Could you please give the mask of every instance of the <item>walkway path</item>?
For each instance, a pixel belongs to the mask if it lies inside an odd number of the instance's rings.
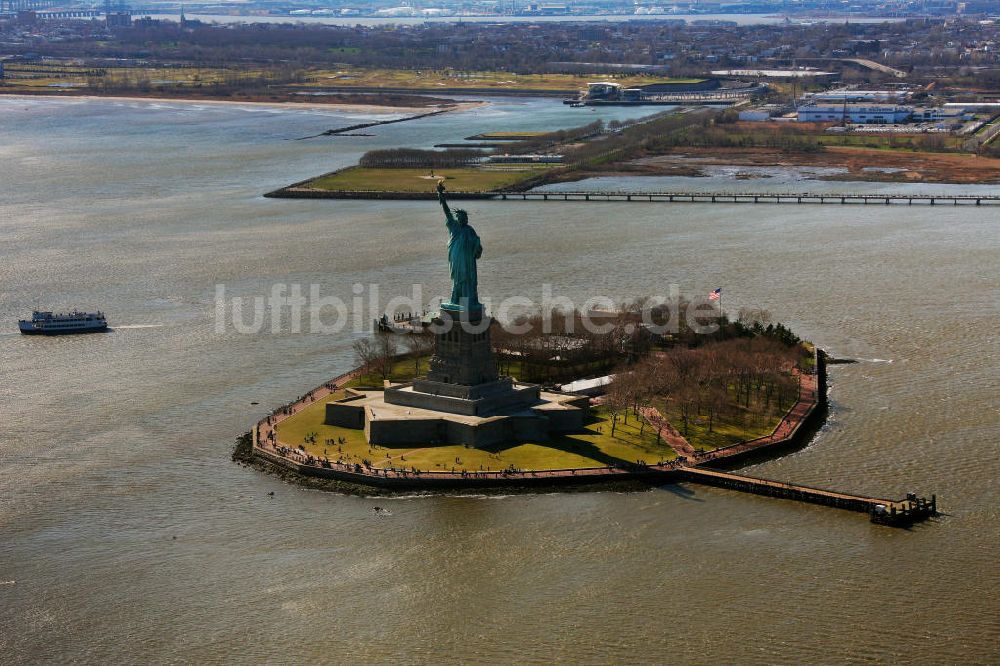
[[[277,424],[302,410],[316,401],[329,395],[338,390],[348,382],[362,375],[361,367],[339,376],[305,394],[292,403],[278,408],[270,415],[258,423],[254,431],[254,444],[270,442],[272,445],[277,444],[276,428]]]
[[[769,435],[730,446],[703,453],[696,456],[695,464],[700,464],[728,456],[767,446],[787,439],[793,435],[816,406],[818,402],[818,378],[817,374],[798,373],[800,381],[800,398],[785,415],[773,432]]]
[[[639,409],[640,414],[654,427],[658,428],[660,438],[673,448],[679,457],[689,461],[693,461],[697,455],[693,447],[669,422],[655,407],[644,407]]]

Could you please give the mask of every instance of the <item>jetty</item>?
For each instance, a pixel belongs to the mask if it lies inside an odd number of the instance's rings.
[[[317,134],[304,137],[300,137],[295,140],[303,140],[327,136],[347,135],[348,136],[369,136],[365,135],[352,134],[355,132],[377,126],[393,124],[435,116],[452,111],[452,107],[432,111],[399,118],[361,123],[355,124],[348,126],[330,129]]]
[[[810,503],[868,514],[872,522],[892,526],[907,526],[926,519],[937,513],[936,495],[932,495],[930,500],[909,493],[903,500],[895,500],[856,495],[766,479],[752,477],[700,467],[683,467],[675,470],[674,475],[681,480],[765,496]]]

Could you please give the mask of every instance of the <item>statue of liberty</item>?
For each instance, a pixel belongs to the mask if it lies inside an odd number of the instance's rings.
[[[437,186],[438,198],[443,208],[446,218],[446,225],[450,234],[448,245],[448,256],[453,287],[450,302],[442,304],[442,308],[454,311],[478,312],[483,309],[478,297],[478,283],[476,262],[482,254],[482,247],[479,236],[469,224],[466,211],[462,210],[451,211],[444,195],[445,190],[443,182],[439,181]]]

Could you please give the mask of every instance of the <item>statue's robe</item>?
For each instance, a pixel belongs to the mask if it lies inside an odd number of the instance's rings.
[[[476,260],[482,255],[482,246],[479,236],[472,227],[467,224],[462,224],[456,220],[448,220],[447,226],[450,233],[450,239],[448,243],[448,255],[453,286],[451,298],[451,303],[475,309],[479,306],[478,293],[478,282]]]

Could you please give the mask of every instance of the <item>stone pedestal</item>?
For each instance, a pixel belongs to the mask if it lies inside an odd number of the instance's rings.
[[[495,382],[498,376],[490,339],[491,318],[483,314],[481,310],[465,311],[455,311],[442,308],[434,323],[438,331],[435,337],[435,350],[431,359],[427,381],[450,385],[473,386]]]
[[[490,319],[479,312],[470,317],[467,312],[443,307],[436,324],[435,348],[427,378],[385,388],[380,399],[366,402],[365,432],[369,442],[381,444],[424,443],[452,443],[470,446],[488,446],[506,441],[540,441],[548,438],[550,432],[582,427],[582,409],[569,401],[581,399],[577,395],[564,400],[551,393],[544,399],[539,386],[515,383],[512,379],[498,376],[490,341]],[[336,405],[328,410],[328,420],[348,420],[354,417],[347,405]]]

